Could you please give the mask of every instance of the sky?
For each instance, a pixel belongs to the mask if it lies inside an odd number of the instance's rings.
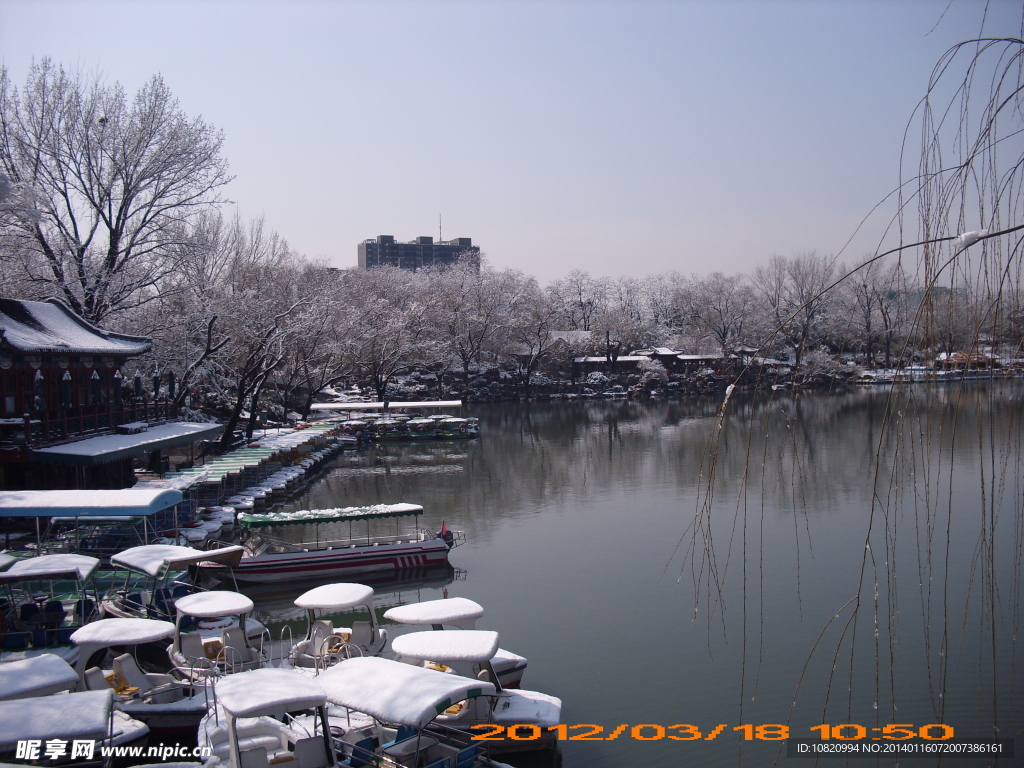
[[[159,72],[185,112],[221,129],[234,181],[225,189],[229,213],[264,218],[298,253],[342,267],[355,266],[358,242],[387,233],[404,242],[426,234],[442,238],[471,237],[495,269],[516,268],[546,283],[576,269],[606,276],[749,271],[775,254],[840,254],[848,262],[876,251],[884,240],[892,206],[867,214],[897,186],[904,133],[936,62],[952,44],[979,35],[1021,34],[1022,4],[1000,0],[757,0],[674,1],[598,0],[418,0],[246,2],[239,0],[104,2],[97,0],[0,0],[0,61],[21,85],[34,58],[49,57],[65,67],[98,74],[132,92]]]

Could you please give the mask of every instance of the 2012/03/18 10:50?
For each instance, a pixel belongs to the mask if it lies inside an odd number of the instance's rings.
[[[511,725],[481,724],[470,727],[484,732],[472,737],[473,741],[498,741],[506,738],[518,741],[530,741],[538,739],[546,732],[553,732],[559,740],[576,741],[614,740],[622,736],[644,741],[660,740],[665,738],[682,741],[713,740],[728,728],[728,724],[720,724],[705,734],[693,724],[679,724],[664,726],[656,724],[620,725],[605,734],[605,727],[595,724],[566,724],[544,727],[533,724],[515,724]],[[943,724],[930,724],[916,728],[911,724],[889,724],[883,727],[867,727],[857,724],[846,723],[835,725],[823,724],[808,729],[818,732],[821,740],[833,739],[847,741],[866,739],[904,740],[918,738],[933,741],[943,741],[954,737],[954,728]],[[790,727],[784,724],[747,724],[732,727],[733,731],[741,732],[745,740],[783,740],[790,737]],[[879,733],[879,736],[868,737],[869,732]],[[578,731],[570,735],[570,730]]]

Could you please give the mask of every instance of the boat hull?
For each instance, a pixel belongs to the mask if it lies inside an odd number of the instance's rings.
[[[350,574],[439,566],[447,563],[449,548],[442,539],[433,539],[428,541],[377,546],[362,546],[325,550],[263,554],[253,557],[244,557],[233,570],[236,581],[263,583],[307,579],[317,579]],[[201,566],[213,575],[228,578],[229,572],[225,567],[210,564]]]

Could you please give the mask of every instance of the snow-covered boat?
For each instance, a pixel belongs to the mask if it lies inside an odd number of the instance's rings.
[[[55,693],[75,690],[78,686],[79,680],[77,673],[65,660],[54,654],[46,653],[32,657],[7,663],[0,664],[0,701],[48,696]]]
[[[434,630],[441,630],[447,627],[464,630],[472,630],[476,628],[476,622],[484,613],[484,608],[474,601],[459,596],[447,599],[427,601],[399,606],[390,609],[383,615],[386,620],[402,624],[430,626]],[[503,688],[510,689],[518,688],[520,684],[527,665],[527,659],[504,649],[498,648],[489,660],[498,677],[498,681]]]
[[[190,594],[175,601],[176,617],[173,642],[167,653],[176,674],[188,680],[202,680],[210,676],[237,672],[259,668],[266,664],[263,654],[263,629],[261,624],[258,640],[252,641],[250,635],[254,621],[250,616],[254,609],[253,601],[241,593],[226,591],[210,591]]]
[[[366,725],[348,724],[347,720],[331,712],[331,726],[342,731],[341,750],[347,757],[348,765],[457,766],[461,768],[474,768],[503,766],[485,755],[486,743],[472,740],[464,733],[438,723],[436,717],[457,702],[466,702],[478,697],[495,696],[496,690],[494,684],[376,657],[352,658],[330,668],[316,678],[326,693],[329,702],[353,712],[369,715],[374,721]]]
[[[241,546],[228,546],[206,551],[175,545],[142,545],[113,555],[110,560],[111,566],[116,569],[112,580],[114,584],[104,597],[102,603],[104,611],[109,616],[127,618],[146,618],[172,620],[174,616],[174,600],[201,590],[197,581],[201,572],[197,566],[203,562],[215,562],[231,568],[238,564],[244,552]]]
[[[74,554],[53,554],[18,560],[0,573],[0,612],[3,616],[3,632],[0,636],[0,661],[13,661],[45,653],[53,653],[73,664],[78,652],[69,639],[76,628],[100,617],[100,600],[94,577],[101,562],[96,557]]]
[[[175,626],[172,622],[137,618],[110,618],[94,622],[76,631],[72,638],[81,650],[74,674],[81,690],[113,690],[116,709],[137,720],[146,723],[152,731],[194,729],[207,711],[210,699],[205,687],[176,679],[170,675],[142,671],[134,655],[126,652],[115,655],[108,670],[102,666],[109,649],[135,648],[141,645],[169,640],[175,634]]]
[[[288,659],[292,666],[317,668],[329,666],[339,660],[356,655],[377,655],[383,650],[387,640],[387,632],[378,627],[374,609],[374,592],[371,587],[352,583],[325,584],[308,591],[294,600],[294,605],[307,611],[307,630],[304,638],[292,647]],[[352,627],[334,627],[332,621],[322,617],[327,614],[362,607],[368,615],[368,620],[352,622]]]
[[[57,760],[81,762],[83,758],[99,763],[101,757],[101,747],[126,746],[145,738],[150,731],[146,725],[112,709],[113,691],[101,691],[89,691],[0,701],[0,759],[10,760],[16,756],[19,744],[33,743],[39,747],[38,758],[56,764]],[[62,754],[52,757],[43,754],[43,748],[54,741]],[[73,754],[76,743],[85,747],[86,754]]]
[[[239,522],[245,530],[243,537],[246,553],[231,572],[239,582],[269,582],[305,579],[321,579],[358,573],[436,566],[447,563],[449,549],[465,541],[464,533],[445,529],[435,534],[418,528],[416,523],[424,508],[413,503],[372,506],[240,515]],[[413,530],[404,532],[396,527],[394,534],[379,531],[386,519],[415,518]],[[220,564],[202,563],[204,570],[220,578],[229,578],[229,567]],[[379,529],[375,532],[370,531],[375,521]]]
[[[304,676],[293,670],[263,669],[243,673],[219,680],[214,687],[216,702],[199,726],[199,745],[212,749],[212,759],[206,766],[224,766],[228,768],[265,768],[270,764],[286,763],[297,768],[331,768],[339,764],[328,722],[326,693],[316,679]]]
[[[442,632],[427,631],[410,633],[396,637],[391,646],[399,661],[472,679],[486,680],[495,684],[496,694],[492,697],[479,697],[456,703],[437,716],[438,723],[464,731],[469,735],[479,735],[480,731],[472,731],[473,727],[482,724],[535,726],[532,731],[536,738],[526,738],[525,729],[518,729],[515,738],[509,738],[503,728],[501,739],[488,744],[494,752],[512,752],[551,749],[557,746],[556,733],[550,729],[560,723],[561,699],[535,691],[503,689],[492,663],[498,650],[498,632],[479,630],[453,630]]]

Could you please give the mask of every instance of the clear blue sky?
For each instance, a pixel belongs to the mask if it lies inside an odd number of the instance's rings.
[[[444,237],[472,237],[497,268],[514,267],[548,281],[578,267],[602,275],[749,270],[772,254],[839,251],[874,204],[895,187],[903,132],[935,62],[951,44],[978,35],[987,6],[986,33],[1020,35],[1021,2],[955,0],[642,2],[636,1],[274,2],[133,2],[0,0],[0,58],[20,84],[33,57],[49,56],[66,67],[97,71],[131,91],[159,71],[186,111],[223,129],[234,181],[226,191],[244,217],[262,215],[299,252],[343,266],[354,266],[358,241],[384,233],[405,240],[437,233],[440,212]],[[847,251],[850,260],[874,250],[884,225],[880,216]]]

